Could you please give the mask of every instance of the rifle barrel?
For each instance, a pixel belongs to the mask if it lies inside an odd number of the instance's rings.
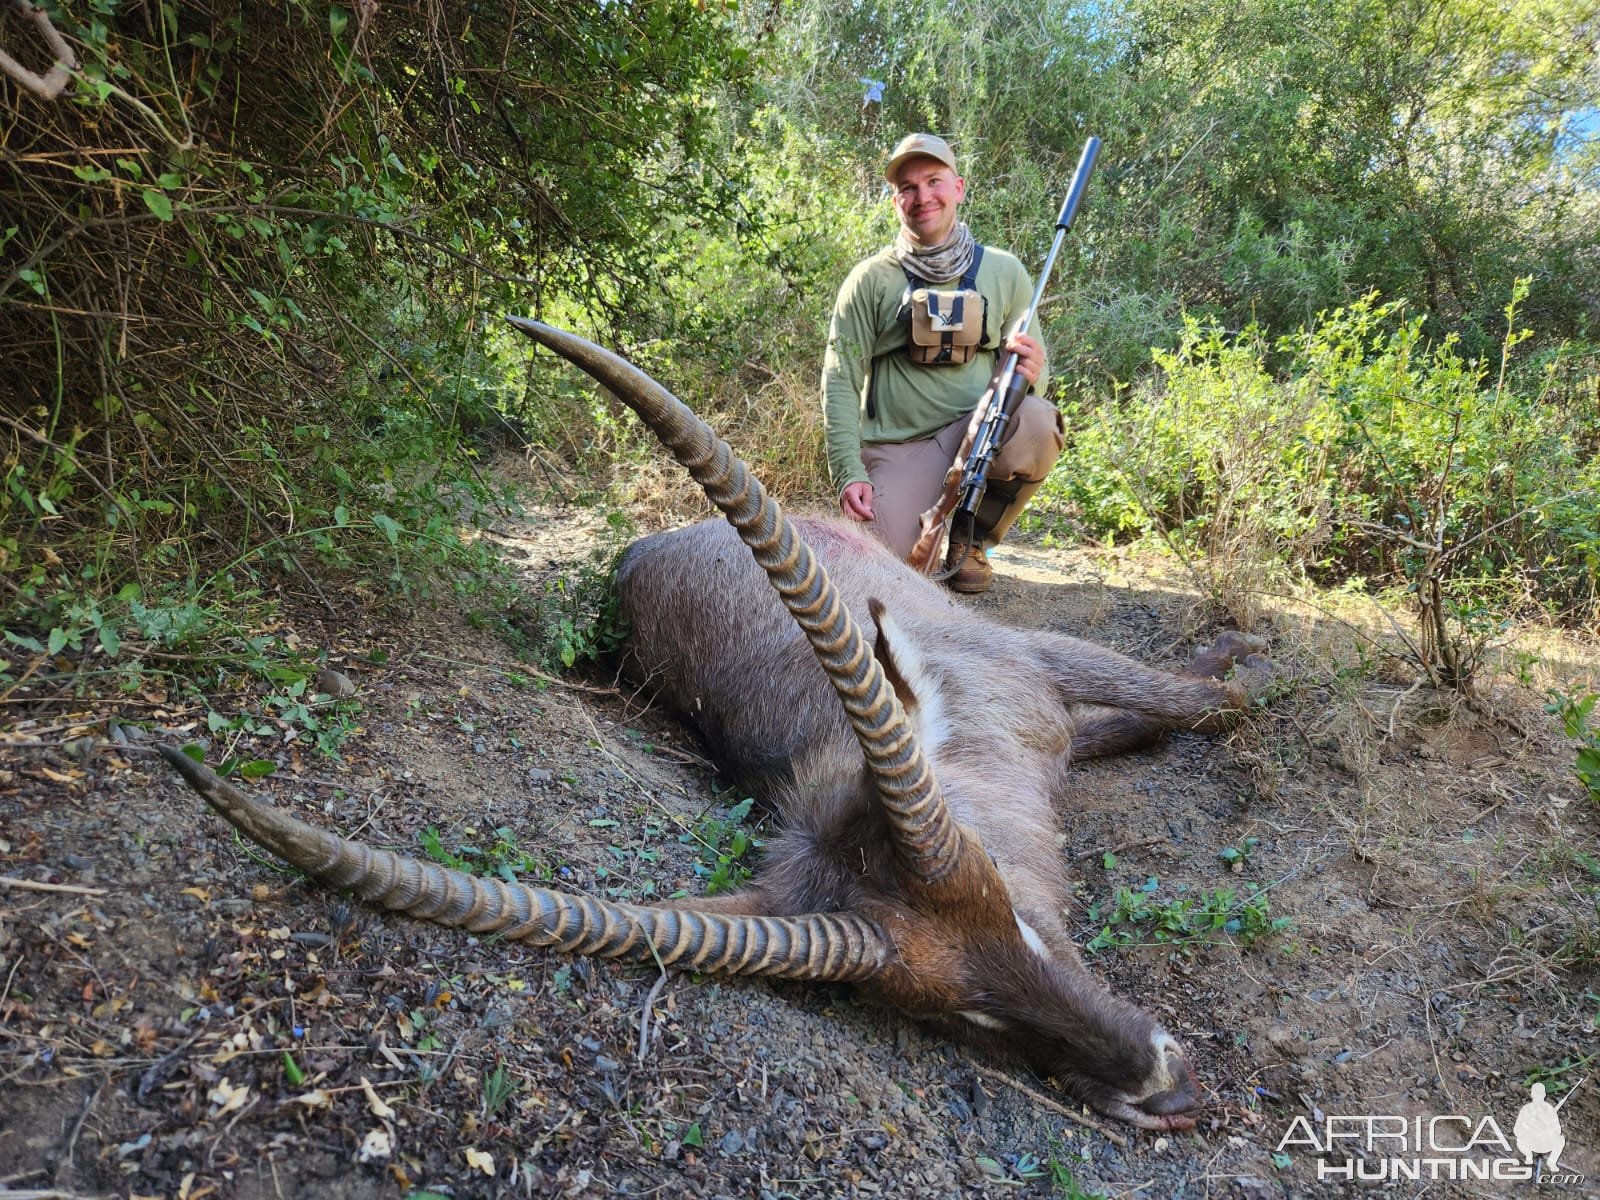
[[[1016,332],[1026,333],[1037,310],[1066,234],[1072,223],[1086,191],[1100,150],[1101,138],[1090,135],[1084,146],[1055,225],[1056,233],[1051,247],[1041,271],[1031,300],[1016,328]]]
[[[999,442],[1011,414],[1002,405],[1012,388],[1019,360],[1015,352],[1007,352],[997,379],[993,384],[990,410],[981,426],[963,475],[958,507],[963,513],[974,514],[986,488],[989,462],[997,452]],[[1055,226],[1056,232],[1029,305],[1015,327],[1015,333],[1027,333],[1041,300],[1063,241],[1086,191],[1101,145],[1101,139],[1091,135],[1085,143]]]
[[[1101,140],[1096,136],[1090,136],[1084,146],[1056,224],[1057,229],[1064,230],[1070,228],[1087,187],[1101,146]]]

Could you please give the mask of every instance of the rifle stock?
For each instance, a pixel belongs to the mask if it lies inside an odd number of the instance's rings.
[[[933,576],[954,515],[958,512],[972,517],[973,536],[979,536],[975,530],[976,514],[988,485],[988,472],[1000,449],[1006,429],[1029,386],[1025,377],[1017,370],[1018,354],[1008,350],[1001,358],[987,390],[974,410],[973,418],[934,505],[921,515],[921,532],[906,560],[913,568],[926,575]],[[1031,301],[1012,333],[1026,333],[1036,312],[1061,245],[1085,193],[1101,145],[1099,137],[1090,136],[1085,143],[1055,225],[1056,234]],[[936,578],[945,578],[959,568],[959,563]]]

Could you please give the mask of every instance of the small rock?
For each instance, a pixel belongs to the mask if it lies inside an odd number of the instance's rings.
[[[357,688],[353,681],[341,672],[332,668],[325,667],[319,670],[316,676],[315,685],[317,692],[325,694],[335,701],[350,698],[356,694]]]

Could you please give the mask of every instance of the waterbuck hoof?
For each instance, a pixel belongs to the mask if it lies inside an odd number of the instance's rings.
[[[1267,642],[1258,636],[1227,629],[1210,645],[1198,650],[1184,673],[1203,678],[1224,679],[1236,668],[1246,668],[1253,672],[1271,674],[1275,669],[1271,659],[1264,654]]]

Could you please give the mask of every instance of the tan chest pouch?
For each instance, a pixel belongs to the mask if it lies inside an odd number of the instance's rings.
[[[907,347],[911,361],[922,366],[961,365],[971,361],[988,339],[986,301],[975,285],[984,252],[984,247],[980,244],[975,246],[969,266],[953,288],[933,288],[906,269],[907,286],[899,319],[908,321]]]
[[[922,365],[957,365],[969,362],[981,347],[986,333],[985,298],[974,288],[938,289],[922,287],[912,290],[910,297],[911,316],[908,347],[912,360]]]

